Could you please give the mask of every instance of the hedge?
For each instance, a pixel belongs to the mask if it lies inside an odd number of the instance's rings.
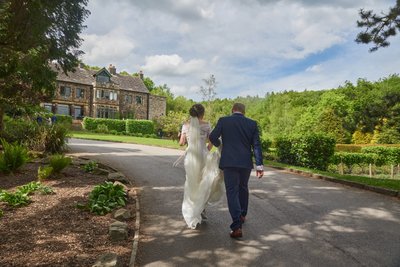
[[[94,131],[98,129],[98,125],[106,125],[109,131],[114,130],[118,132],[126,132],[126,121],[122,120],[115,119],[95,118],[85,117],[83,120],[83,128],[90,131]]]
[[[280,161],[284,163],[322,170],[326,170],[330,162],[330,158],[334,155],[335,141],[333,137],[318,133],[313,133],[305,136],[289,137],[281,137],[277,139],[277,153]]]
[[[400,148],[398,147],[391,147],[376,146],[372,147],[363,147],[361,151],[364,153],[372,153],[377,154],[381,158],[384,163],[393,165],[396,164],[400,164]]]
[[[126,121],[126,131],[129,133],[152,134],[154,133],[154,122],[150,120],[133,120],[129,119],[127,120]]]

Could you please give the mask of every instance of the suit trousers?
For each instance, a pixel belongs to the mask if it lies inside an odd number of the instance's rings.
[[[241,223],[240,216],[246,216],[248,207],[249,192],[248,189],[248,183],[251,171],[251,169],[243,168],[227,167],[223,169],[226,192],[229,211],[232,219],[232,223],[230,227],[233,231],[241,227]]]

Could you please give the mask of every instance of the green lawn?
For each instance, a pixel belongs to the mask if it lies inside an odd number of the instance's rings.
[[[127,143],[131,143],[147,145],[164,147],[178,149],[183,149],[183,147],[179,146],[178,142],[166,139],[150,138],[139,137],[119,135],[106,134],[102,134],[83,131],[72,131],[70,135],[74,138],[87,139],[94,140],[109,141]]]
[[[105,134],[101,134],[83,131],[72,131],[72,137],[77,138],[94,140],[111,141],[116,142],[131,143],[147,145],[164,147],[178,149],[185,149],[179,145],[176,141],[166,139],[148,138],[128,136],[118,135]],[[396,190],[400,192],[400,180],[388,179],[382,179],[359,176],[342,175],[305,168],[296,166],[292,166],[284,164],[271,161],[264,161],[265,166],[282,167],[289,168],[299,170],[320,174],[326,176],[333,177],[339,179],[351,181],[373,186]]]

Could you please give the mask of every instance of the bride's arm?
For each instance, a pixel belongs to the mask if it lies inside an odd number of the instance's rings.
[[[210,152],[213,147],[213,144],[208,140],[207,148]]]
[[[183,125],[181,131],[181,133],[179,143],[180,146],[184,146],[187,142],[187,138],[186,136],[187,132],[186,125]]]

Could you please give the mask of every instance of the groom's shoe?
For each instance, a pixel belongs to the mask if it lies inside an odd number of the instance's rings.
[[[243,229],[240,228],[236,229],[230,232],[230,237],[233,238],[241,238],[243,236],[242,231],[242,230]]]

